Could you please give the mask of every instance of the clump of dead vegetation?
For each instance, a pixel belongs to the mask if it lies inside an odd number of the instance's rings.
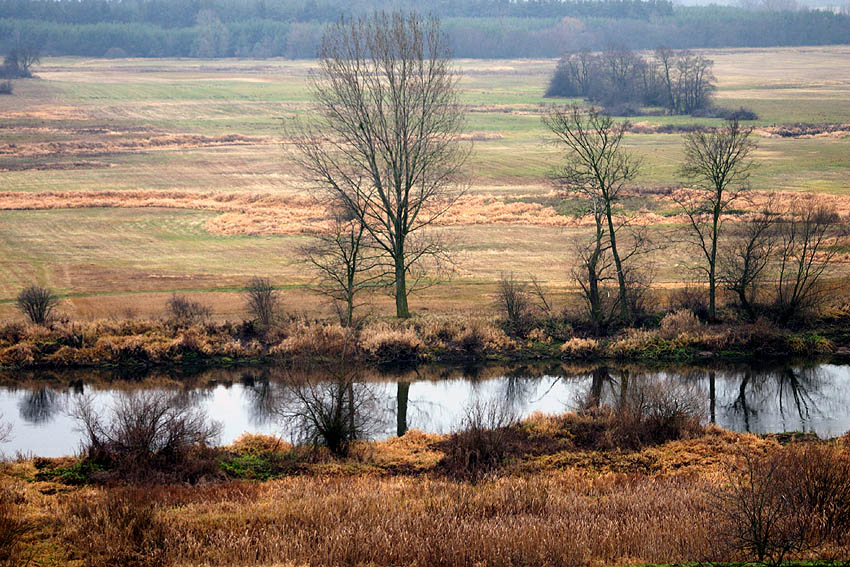
[[[239,564],[243,561],[323,564],[413,564],[422,556],[441,557],[451,565],[535,563],[581,565],[705,561],[753,561],[775,565],[780,559],[838,558],[847,552],[849,453],[841,443],[816,441],[782,447],[776,441],[694,424],[698,414],[688,407],[688,394],[662,383],[657,390],[638,384],[622,407],[592,407],[560,416],[536,415],[519,423],[501,408],[483,405],[473,408],[459,432],[446,436],[409,432],[403,437],[377,443],[355,442],[345,454],[321,456],[268,436],[247,436],[220,450],[221,467],[232,480],[212,483],[148,485],[141,489],[134,482],[49,492],[35,503],[21,501],[31,515],[44,505],[53,509],[44,536],[53,546],[22,546],[35,555],[57,548],[91,566],[124,565]],[[754,513],[772,522],[751,522]]]

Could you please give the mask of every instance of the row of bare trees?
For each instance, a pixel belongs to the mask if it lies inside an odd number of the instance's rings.
[[[718,286],[732,292],[749,318],[764,314],[783,324],[817,304],[829,288],[825,281],[846,234],[846,223],[834,210],[805,197],[786,207],[773,200],[764,205],[762,211],[726,234],[724,223],[736,205],[745,204],[757,146],[751,131],[733,120],[720,128],[693,131],[684,136],[684,158],[679,170],[689,189],[674,194],[674,200],[686,221],[686,231],[677,231],[670,239],[687,242],[701,260],[696,266],[708,288],[708,319],[716,319]],[[655,248],[644,227],[630,227],[630,218],[622,206],[623,188],[638,175],[640,162],[621,146],[627,126],[594,109],[586,110],[573,106],[565,109],[555,108],[543,120],[567,155],[565,162],[554,174],[555,181],[563,188],[579,197],[595,226],[592,238],[575,244],[578,263],[572,273],[580,285],[594,330],[598,333],[617,319],[623,324],[635,323],[647,285],[647,265],[639,259]]]
[[[409,317],[408,294],[429,282],[425,275],[451,261],[445,245],[430,228],[455,203],[463,191],[458,179],[470,149],[459,142],[465,118],[458,97],[458,73],[451,67],[447,42],[436,19],[408,15],[379,13],[369,18],[341,20],[326,32],[320,52],[320,69],[310,77],[317,117],[308,124],[296,121],[287,126],[294,157],[329,209],[329,227],[303,251],[320,276],[320,289],[336,301],[342,323],[351,325],[361,292],[382,286],[394,293],[397,317]],[[674,240],[686,240],[696,251],[708,290],[708,318],[716,319],[718,287],[726,288],[738,297],[744,311],[752,318],[765,300],[761,295],[766,283],[775,282],[772,300],[777,321],[787,322],[814,298],[832,259],[843,222],[827,209],[768,207],[740,229],[726,234],[723,223],[747,193],[756,145],[751,130],[731,119],[724,127],[692,131],[684,136],[684,158],[679,171],[688,188],[673,197],[688,227]],[[554,174],[556,183],[578,198],[593,221],[593,237],[576,245],[577,264],[572,273],[580,285],[594,329],[598,334],[613,323],[635,324],[651,279],[645,258],[662,244],[651,240],[645,227],[634,226],[623,206],[624,189],[637,178],[642,163],[622,145],[628,125],[594,108],[554,107],[543,120],[567,158]],[[687,111],[706,103],[711,85],[710,61],[690,53],[657,50],[649,73],[670,112]],[[626,91],[632,73],[648,65],[628,53],[613,50],[590,60],[587,53],[566,59],[574,68],[575,80],[591,80],[602,72]]]

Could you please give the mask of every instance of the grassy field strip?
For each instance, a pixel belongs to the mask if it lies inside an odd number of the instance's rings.
[[[98,296],[114,310],[122,300],[156,311],[172,290],[205,291],[223,311],[231,310],[233,291],[254,273],[272,277],[278,285],[299,288],[310,280],[297,258],[305,226],[316,218],[296,201],[305,189],[281,141],[283,118],[309,115],[309,93],[305,83],[314,61],[188,60],[103,60],[48,57],[39,68],[40,79],[17,83],[15,96],[0,99],[0,192],[27,193],[19,202],[55,210],[0,211],[0,266],[6,275],[0,283],[0,300],[9,301],[20,287],[36,279],[74,297],[67,301],[88,313],[98,312]],[[488,304],[486,287],[504,272],[537,275],[556,291],[571,287],[570,262],[576,241],[584,232],[563,208],[546,178],[561,157],[547,141],[540,117],[552,101],[541,97],[555,60],[460,61],[462,101],[469,109],[467,130],[474,149],[467,167],[471,195],[444,230],[454,241],[460,261],[454,283],[436,288],[477,304]],[[761,114],[760,125],[812,122],[850,123],[850,47],[764,50],[712,50],[720,104],[749,106]],[[850,136],[826,135],[807,139],[759,136],[759,166],[751,182],[756,190],[850,195]],[[680,183],[681,135],[656,133],[627,135],[627,146],[644,161],[639,186],[662,189]],[[689,278],[689,250],[669,245],[655,267],[659,286]],[[639,197],[628,206],[659,225],[652,229],[661,239],[676,220],[670,203]],[[668,124],[719,124],[719,120],[653,116],[632,119],[648,128]],[[464,308],[460,301],[429,292],[422,296],[423,307]],[[112,194],[109,208],[89,208],[91,193]],[[229,194],[232,204],[205,202],[209,193]],[[151,139],[177,142],[151,149]],[[22,208],[6,193],[6,208]],[[218,137],[244,136],[234,144]],[[312,309],[319,302],[305,299]]]

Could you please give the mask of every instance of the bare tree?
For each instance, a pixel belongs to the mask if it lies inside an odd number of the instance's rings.
[[[616,210],[624,186],[637,175],[640,162],[620,146],[628,125],[624,122],[617,125],[610,116],[591,109],[586,112],[575,105],[565,109],[554,108],[544,119],[544,123],[557,137],[558,141],[567,151],[567,163],[556,172],[555,179],[560,185],[586,198],[596,218],[596,232],[594,254],[605,249],[610,253],[614,264],[618,286],[618,298],[621,315],[625,321],[631,320],[624,263],[617,241],[617,232],[624,224],[624,219],[615,220]]]
[[[719,260],[718,279],[725,288],[735,294],[742,309],[750,319],[755,319],[758,302],[758,295],[769,272],[769,265],[773,258],[777,247],[776,238],[778,234],[776,227],[780,217],[769,205],[764,210],[736,230],[730,242],[721,253]]]
[[[280,313],[280,295],[268,278],[254,277],[247,284],[245,290],[246,294],[245,301],[251,313],[263,328],[268,329],[275,321]]]
[[[778,271],[774,310],[776,320],[780,323],[787,323],[802,312],[816,308],[832,289],[823,282],[832,267],[832,261],[841,249],[835,245],[836,240],[847,235],[847,226],[835,210],[810,199],[796,206],[779,225],[778,250]]]
[[[309,177],[335,201],[341,201],[354,214],[374,242],[392,262],[397,317],[408,317],[409,275],[417,264],[447,252],[439,240],[428,238],[428,228],[453,205],[460,193],[455,181],[469,150],[461,146],[457,137],[464,124],[463,110],[458,103],[457,74],[451,66],[447,40],[435,18],[423,19],[416,14],[378,13],[371,17],[340,21],[327,29],[320,51],[320,70],[312,79],[312,88],[320,121],[311,129],[302,125],[292,136],[297,159]]]
[[[698,109],[710,107],[715,78],[711,70],[714,62],[701,55],[697,55],[687,50],[677,51],[665,48],[660,48],[655,51],[655,60],[658,66],[658,71],[665,94],[665,105],[671,114],[688,114]]]
[[[691,240],[704,255],[706,263],[704,267],[709,285],[709,319],[716,318],[716,275],[718,248],[722,226],[722,217],[749,186],[750,173],[755,164],[751,156],[757,145],[751,137],[752,128],[741,127],[737,120],[731,120],[725,127],[709,131],[701,130],[687,133],[684,138],[684,161],[679,172],[694,186],[690,190],[674,198],[688,219]]]
[[[19,310],[24,313],[33,324],[39,325],[43,325],[49,320],[51,315],[59,302],[59,298],[48,288],[36,285],[31,285],[20,292],[16,299],[16,304]]]
[[[386,285],[387,275],[386,266],[381,254],[360,218],[345,207],[335,207],[330,211],[331,220],[330,227],[316,236],[316,240],[302,250],[303,254],[314,267],[318,275],[317,291],[335,300],[341,323],[345,326],[353,325],[354,311],[359,304],[358,299],[362,292]]]

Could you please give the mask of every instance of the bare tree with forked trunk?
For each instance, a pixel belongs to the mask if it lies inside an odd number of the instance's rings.
[[[690,230],[690,241],[700,250],[706,261],[702,268],[706,273],[709,289],[709,319],[716,319],[716,296],[718,253],[724,215],[749,187],[750,173],[755,165],[752,155],[758,144],[751,138],[752,128],[742,127],[737,120],[731,120],[725,127],[712,130],[699,130],[687,133],[684,137],[684,160],[679,172],[691,183],[691,189],[674,197],[682,211],[687,217]]]
[[[319,71],[310,79],[318,118],[309,126],[301,125],[291,132],[296,158],[310,180],[323,190],[329,199],[343,203],[392,265],[397,317],[408,317],[409,276],[430,259],[446,255],[447,249],[428,229],[454,204],[462,192],[456,181],[470,149],[459,142],[465,116],[458,100],[458,74],[451,65],[447,40],[435,18],[421,18],[418,14],[380,13],[367,18],[341,20],[327,29],[319,55]]]
[[[593,245],[581,255],[589,274],[588,289],[592,312],[596,309],[592,289],[594,282],[598,283],[599,266],[603,255],[610,254],[616,276],[618,291],[618,305],[621,316],[625,323],[632,320],[628,295],[627,271],[624,265],[624,258],[617,241],[618,231],[626,224],[624,218],[620,218],[617,209],[625,185],[636,177],[641,163],[621,146],[628,124],[615,122],[612,117],[593,108],[587,110],[574,105],[567,108],[554,108],[544,118],[544,123],[557,138],[557,143],[567,151],[567,162],[554,173],[554,182],[586,199],[596,221],[596,231]]]

